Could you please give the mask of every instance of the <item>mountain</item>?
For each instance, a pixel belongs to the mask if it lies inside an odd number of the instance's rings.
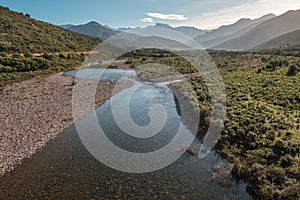
[[[62,27],[66,27],[67,30],[73,31],[81,34],[88,35],[88,36],[100,38],[101,40],[105,40],[114,35],[118,33],[117,32],[106,27],[94,21],[89,22],[89,23],[81,25],[62,25]]]
[[[169,39],[155,36],[150,36],[146,37],[138,38],[136,41],[140,46],[141,47],[147,46],[147,48],[159,48],[164,49],[166,48],[172,50],[177,50],[188,49],[189,47],[181,43],[174,40]]]
[[[276,49],[283,49],[287,48],[296,47],[300,48],[300,28],[299,30],[291,32],[287,34],[282,35],[269,41],[262,44],[254,48],[256,50]]]
[[[204,48],[210,48],[218,45],[229,40],[239,37],[246,33],[255,27],[259,24],[263,22],[273,18],[277,16],[270,14],[269,14],[264,16],[257,19],[252,20],[250,19],[242,19],[237,22],[234,24],[226,26],[223,26],[218,29],[211,32],[207,33],[201,37],[201,36],[196,38],[195,40],[199,42]],[[223,35],[219,37],[216,36],[221,35],[222,34],[229,34],[227,35]],[[214,39],[205,40],[205,38],[212,38]]]
[[[202,35],[208,32],[208,30],[196,29],[198,28],[187,26],[179,26],[181,27],[177,27],[173,29],[175,30],[182,33],[187,35],[192,38],[194,38],[198,36]]]
[[[148,26],[148,28],[161,28],[170,29],[176,31],[177,31],[186,35],[192,38],[199,36],[199,35],[203,35],[204,33],[208,32],[208,30],[204,30],[195,28],[196,27],[185,26],[173,27],[167,24],[160,23],[157,23],[153,26]],[[140,29],[140,27],[133,28],[127,27],[123,28],[118,28],[117,30],[121,32],[134,30],[135,29]]]
[[[163,28],[170,29],[176,31],[177,31],[186,35],[192,38],[194,38],[201,35],[206,34],[204,33],[209,32],[206,30],[198,29],[194,27],[186,26],[173,27],[167,24],[160,23],[156,23],[156,25],[154,26],[148,26],[150,27],[159,28]]]
[[[279,16],[266,21],[258,25],[257,26],[241,36],[237,38],[232,39],[214,47],[214,49],[235,50],[241,50],[250,49],[254,47],[264,43],[270,40],[293,31],[300,29],[300,10],[295,11],[289,11]]]
[[[129,27],[125,27],[116,29],[111,28],[109,25],[102,26],[102,25],[94,21],[81,25],[73,25],[69,24],[60,26],[64,28],[75,32],[94,37],[97,37],[103,40],[105,40],[112,36],[117,34],[118,32],[122,32],[131,31],[136,29],[140,29],[140,27],[133,28]],[[148,26],[148,28],[164,28],[173,30],[184,34],[192,38],[196,37],[197,36],[202,35],[209,31],[195,28],[195,27],[184,26],[176,27],[171,27],[170,25],[161,23],[158,23],[154,26]]]
[[[59,26],[65,29],[67,29],[75,26],[71,24],[67,24],[65,25],[64,25]]]
[[[123,32],[128,31],[140,28],[140,27],[133,28],[129,27],[122,27],[115,30],[118,30],[116,31]]]
[[[81,51],[90,51],[97,45],[101,42],[99,39],[93,38],[69,31],[57,26],[53,25],[33,19],[28,15],[11,11],[7,8],[0,6],[0,51],[3,52],[17,53],[18,52],[58,52]]]
[[[124,33],[115,35],[113,39],[114,40],[108,40],[109,43],[118,47],[125,48],[123,49],[140,48],[159,48],[163,49],[176,50],[189,49],[189,47],[184,44],[181,43],[167,38],[150,35],[144,34],[139,35],[137,34],[128,33],[124,32]]]

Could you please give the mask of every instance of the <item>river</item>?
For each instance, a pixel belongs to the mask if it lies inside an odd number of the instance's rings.
[[[166,167],[156,171],[145,173],[127,173],[110,168],[93,157],[83,144],[80,136],[77,132],[74,124],[55,139],[48,142],[46,146],[32,157],[24,160],[22,164],[15,167],[13,171],[1,177],[3,199],[133,199],[244,199],[251,199],[245,190],[246,186],[244,183],[236,183],[230,174],[226,176],[222,175],[223,168],[229,167],[228,163],[212,150],[206,158],[202,159],[184,152],[177,161]],[[100,106],[96,111],[97,119],[106,135],[116,146],[127,151],[138,153],[152,152],[162,148],[170,142],[175,135],[178,129],[182,125],[181,118],[177,111],[172,91],[165,84],[145,83],[135,78],[135,71],[129,71],[110,69],[104,73],[102,80],[115,80],[125,75],[129,78],[133,78],[135,82],[134,86],[117,94]],[[150,123],[149,111],[150,107],[158,104],[164,106],[167,116],[164,127],[155,135],[146,139],[129,136],[118,125],[115,121],[112,109],[112,101],[115,109],[124,107],[124,101],[119,101],[126,98],[131,94],[129,105],[131,119],[139,126],[145,126]],[[96,78],[97,70],[103,69],[87,69],[81,78]],[[96,134],[93,128],[87,126],[85,136],[92,136]],[[72,76],[76,76],[76,70],[66,74]],[[80,120],[83,125],[89,117],[85,117]],[[132,90],[138,84],[139,88],[132,95]],[[106,152],[106,156],[112,156],[110,152]],[[174,154],[179,153],[174,149]],[[190,131],[184,127],[184,131]]]

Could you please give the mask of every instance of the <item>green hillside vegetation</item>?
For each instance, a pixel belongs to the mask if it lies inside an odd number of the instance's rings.
[[[100,43],[99,39],[89,37],[76,33],[69,31],[59,27],[30,18],[29,14],[25,15],[24,14],[10,11],[8,8],[0,7],[0,52],[20,53],[31,52],[29,53],[37,52],[35,53],[44,52],[66,52],[75,51],[79,52],[92,50],[94,47]]]
[[[21,80],[39,75],[70,70],[77,66],[79,66],[84,59],[85,54],[90,51],[101,42],[99,39],[93,38],[69,31],[59,27],[30,18],[28,14],[24,15],[21,13],[14,12],[6,8],[0,6],[0,92],[4,85],[16,81]]]
[[[77,66],[80,66],[83,61],[85,57],[85,54],[68,54],[64,53],[56,54],[44,54],[41,56],[34,56],[33,54],[27,53],[24,55],[18,54],[8,55],[10,54],[0,53],[0,93],[4,86],[8,84],[37,76],[41,75],[45,75],[58,72],[67,71],[73,69]]]

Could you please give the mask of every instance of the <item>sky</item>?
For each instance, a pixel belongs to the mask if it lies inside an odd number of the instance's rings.
[[[226,25],[231,24],[237,21],[241,18],[249,18],[253,19],[258,18],[266,14],[272,13],[278,15],[282,14],[289,10],[295,10],[300,9],[300,0],[84,0],[0,0],[0,5],[8,7],[12,10],[25,13],[29,13],[33,18],[58,25],[69,24],[82,24],[91,21],[96,21],[104,25],[108,25],[114,28],[125,27],[142,27],[152,25],[156,23],[165,23],[174,26],[192,26],[203,29],[214,29],[222,25]]]

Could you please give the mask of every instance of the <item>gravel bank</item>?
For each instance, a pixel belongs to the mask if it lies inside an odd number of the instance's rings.
[[[22,162],[24,158],[29,157],[40,149],[50,140],[56,138],[57,135],[74,122],[72,115],[72,91],[74,83],[74,78],[64,76],[60,73],[51,76],[35,78],[8,86],[4,90],[3,94],[0,95],[0,122],[1,126],[0,139],[0,175],[2,175],[7,171],[13,170],[13,166]],[[111,96],[115,83],[113,82],[99,82],[96,97],[97,106],[101,104]],[[129,81],[127,84],[120,90],[130,86]]]

